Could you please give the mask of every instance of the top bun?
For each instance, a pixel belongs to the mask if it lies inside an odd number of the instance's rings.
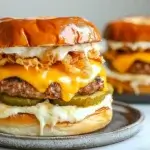
[[[108,40],[119,41],[127,42],[131,42],[150,41],[150,17],[136,16],[138,17],[127,17],[120,20],[118,20],[111,22],[107,25],[105,30],[104,33],[104,38]]]
[[[71,45],[83,43],[93,42],[97,42],[101,40],[100,34],[98,30],[95,25],[94,25],[90,22],[82,18],[78,17],[60,17],[56,18],[44,17],[41,17],[37,18],[27,18],[23,19],[7,18],[1,18],[0,21],[0,47],[9,47],[22,46],[29,47],[42,46],[46,46],[53,45],[51,46],[67,45]]]

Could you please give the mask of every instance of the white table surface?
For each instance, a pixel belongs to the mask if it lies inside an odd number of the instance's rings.
[[[150,150],[150,105],[146,104],[148,105],[141,104],[143,105],[139,104],[135,104],[137,105],[132,105],[136,108],[140,109],[144,114],[145,115],[145,119],[143,123],[143,127],[139,133],[133,137],[125,141],[118,143],[107,146],[97,148],[89,149],[87,150]],[[9,149],[0,148],[0,150],[7,150]]]

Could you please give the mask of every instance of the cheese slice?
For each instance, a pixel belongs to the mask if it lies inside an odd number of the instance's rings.
[[[95,77],[99,75],[101,76],[102,74],[102,78],[106,83],[106,77],[105,72],[102,66],[103,65],[98,62],[94,61],[91,60],[91,69],[92,67],[91,74],[88,76],[84,76],[82,72],[81,70],[81,72],[77,74],[73,74],[65,71],[65,69],[63,65],[61,64],[54,65],[48,70],[37,70],[34,68],[29,68],[28,70],[22,66],[14,64],[13,65],[9,65],[1,66],[0,69],[0,80],[2,80],[11,77],[17,77],[23,80],[24,80],[30,84],[34,87],[40,92],[44,93],[47,89],[50,84],[54,82],[56,82],[60,84],[61,88],[62,99],[66,101],[68,101],[77,93],[80,88],[85,86],[92,81]]]
[[[131,66],[134,62],[138,60],[139,61],[145,62],[146,63],[150,63],[150,53],[148,52],[140,52],[125,54],[118,55],[114,53],[108,52],[107,51],[106,57],[112,61],[113,62],[111,62],[114,68],[121,73],[125,73]]]

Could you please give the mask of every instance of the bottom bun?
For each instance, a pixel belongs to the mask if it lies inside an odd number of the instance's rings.
[[[95,113],[87,117],[83,120],[79,122],[73,123],[64,122],[62,123],[57,123],[54,127],[46,125],[43,130],[43,136],[54,136],[71,135],[75,135],[87,133],[103,128],[107,125],[108,125],[112,118],[112,109],[108,107],[103,107],[95,112]],[[0,130],[1,132],[13,134],[18,135],[39,135],[40,133],[40,125],[38,121],[34,115],[26,114],[17,114],[19,115],[12,116],[4,119],[0,119]]]
[[[149,94],[150,92],[150,85],[136,85],[138,86],[134,89],[131,85],[130,82],[124,81],[126,82],[123,82],[119,80],[109,77],[108,76],[108,81],[119,94],[125,93],[129,93],[142,94]]]

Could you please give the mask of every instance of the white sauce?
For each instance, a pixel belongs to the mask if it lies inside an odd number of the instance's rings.
[[[26,113],[35,115],[38,120],[39,120],[40,124],[40,132],[41,136],[43,133],[43,129],[46,124],[51,125],[51,127],[56,126],[54,125],[58,122],[63,122],[67,121],[71,123],[72,123],[83,120],[83,119],[92,114],[96,112],[95,111],[103,107],[107,107],[112,108],[111,106],[112,98],[111,94],[110,94],[105,97],[105,98],[100,104],[93,106],[85,107],[69,106],[63,106],[53,105],[46,101],[42,103],[40,103],[35,106],[27,107],[9,106],[5,104],[1,103],[0,106],[0,118],[6,118],[10,116],[15,115],[19,113]]]
[[[78,44],[71,46],[57,46],[59,47],[50,46],[46,45],[38,47],[12,47],[2,48],[0,49],[0,53],[9,54],[16,54],[22,57],[37,57],[41,59],[44,55],[46,52],[50,51],[55,55],[57,55],[58,60],[62,60],[68,53],[68,52],[73,51],[81,51],[85,52],[86,56],[88,52],[88,51],[93,49],[97,51],[100,51],[101,47],[100,47],[99,43],[88,43],[84,44]]]
[[[135,93],[135,94],[139,94],[140,93],[138,87],[140,85],[150,85],[150,76],[148,75],[141,75],[127,74],[123,74],[112,71],[108,68],[106,67],[107,76],[110,77],[111,77],[115,79],[119,80],[123,82],[129,81],[131,86],[133,89]]]
[[[123,47],[129,47],[132,51],[136,51],[138,48],[142,48],[140,49],[144,51],[146,49],[150,48],[150,42],[143,42],[145,41],[139,42],[133,42],[135,43],[125,42],[112,41],[108,41],[108,46],[113,50],[117,50]]]

